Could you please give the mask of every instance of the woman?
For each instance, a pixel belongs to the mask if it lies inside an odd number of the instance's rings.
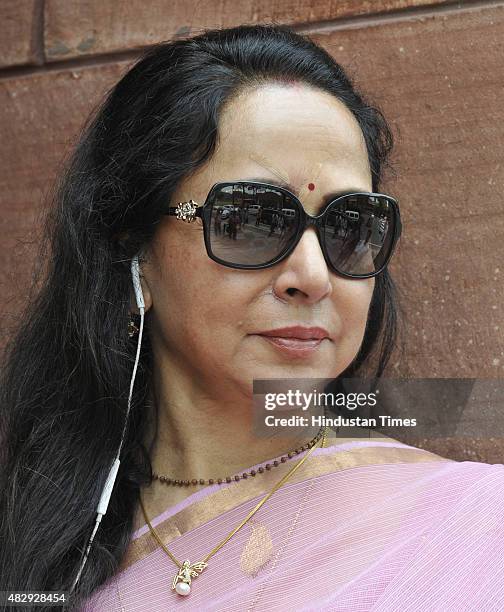
[[[8,354],[1,391],[6,452],[4,459],[0,565],[2,589],[70,591],[74,610],[496,610],[504,607],[502,523],[503,466],[449,460],[386,437],[337,438],[325,429],[302,428],[294,436],[258,434],[252,423],[252,379],[339,379],[382,374],[396,341],[397,307],[388,265],[401,229],[394,198],[383,193],[371,207],[386,228],[382,244],[355,252],[360,226],[334,241],[332,228],[349,218],[367,220],[371,193],[378,194],[393,139],[382,114],[363,100],[331,56],[308,40],[282,26],[241,26],[153,47],[117,84],[84,132],[61,186],[48,229],[51,247],[47,278]],[[211,225],[214,203],[242,185],[260,189],[269,206],[281,210],[288,195],[294,219],[285,235],[268,237],[264,227],[247,227],[234,242],[216,234]],[[98,512],[103,490],[111,495]]]

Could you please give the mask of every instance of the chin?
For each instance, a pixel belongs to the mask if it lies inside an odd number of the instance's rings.
[[[338,373],[334,373],[334,367],[329,372],[326,365],[322,366],[319,364],[309,364],[292,361],[291,363],[279,364],[271,364],[255,369],[252,376],[253,379],[270,379],[293,378],[299,379],[310,378],[319,378],[324,379],[337,377],[339,372],[343,372],[344,368],[338,369]]]

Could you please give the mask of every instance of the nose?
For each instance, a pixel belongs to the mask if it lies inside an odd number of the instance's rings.
[[[273,289],[276,296],[285,301],[298,301],[306,303],[316,303],[331,294],[332,288],[330,272],[327,265],[314,227],[309,227],[305,231],[292,253],[278,265],[278,273],[274,281]]]

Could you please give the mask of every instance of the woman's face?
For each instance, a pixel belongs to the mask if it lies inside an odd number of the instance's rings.
[[[354,359],[362,342],[375,279],[345,279],[328,269],[313,226],[306,231],[294,251],[282,262],[265,270],[240,270],[224,267],[207,257],[201,223],[188,223],[166,216],[162,221],[147,254],[148,261],[142,265],[143,281],[155,358],[172,375],[186,376],[207,391],[227,388],[251,396],[253,378],[332,378],[340,374]],[[271,85],[243,94],[227,106],[221,115],[218,147],[211,160],[195,174],[180,183],[170,205],[191,199],[202,204],[215,182],[255,178],[284,180],[297,188],[301,202],[308,213],[316,215],[327,201],[326,194],[342,190],[373,191],[364,138],[357,122],[344,105],[327,94],[303,85]],[[297,352],[283,348],[259,333],[289,326],[318,327],[326,329],[329,336],[315,348]]]

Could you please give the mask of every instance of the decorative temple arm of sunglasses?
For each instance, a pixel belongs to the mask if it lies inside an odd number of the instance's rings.
[[[203,207],[198,204],[191,199],[187,202],[179,202],[176,207],[169,207],[167,213],[168,215],[172,216],[176,216],[177,219],[185,221],[189,223],[195,221],[196,217],[201,217],[202,216],[201,212]]]

